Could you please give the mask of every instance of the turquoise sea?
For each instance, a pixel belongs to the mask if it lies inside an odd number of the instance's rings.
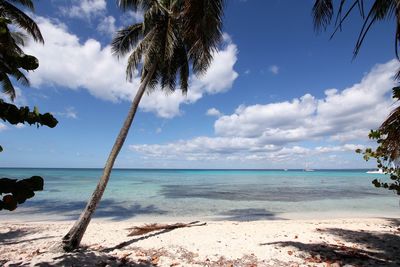
[[[365,170],[317,170],[310,172],[298,170],[189,170],[134,169],[114,169],[105,194],[94,218],[114,220],[165,221],[185,218],[190,219],[225,220],[241,221],[254,220],[329,218],[352,217],[399,217],[400,213],[399,201],[400,197],[386,190],[374,188],[370,181],[377,177],[386,177],[382,175],[367,174]],[[54,169],[2,168],[0,172],[0,177],[25,178],[35,175],[41,175],[45,180],[45,189],[12,212],[2,211],[0,215],[0,221],[24,218],[26,220],[67,220],[76,219],[94,189],[101,174],[102,169]]]

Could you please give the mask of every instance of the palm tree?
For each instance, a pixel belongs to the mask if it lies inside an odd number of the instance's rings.
[[[331,37],[332,38],[338,30],[341,30],[343,22],[353,10],[358,10],[364,21],[361,28],[353,53],[355,58],[358,54],[368,32],[375,23],[386,20],[394,20],[396,25],[395,42],[395,53],[398,60],[400,60],[398,50],[400,38],[400,0],[377,0],[373,1],[353,0],[349,1],[341,0],[337,12],[335,20],[335,28]],[[396,107],[390,114],[378,129],[378,135],[383,137],[379,143],[379,150],[380,154],[387,156],[390,161],[398,160],[400,155],[400,107]],[[326,30],[327,26],[331,23],[334,16],[334,11],[333,0],[315,0],[312,12],[314,20],[315,31]],[[393,95],[395,99],[400,100],[400,86],[393,88]],[[395,79],[400,82],[400,70],[398,70]],[[365,12],[365,4],[369,4],[368,12]]]
[[[135,69],[141,69],[141,84],[133,100],[127,116],[107,160],[101,177],[96,188],[82,213],[71,229],[63,238],[63,250],[70,251],[78,247],[94,212],[106,188],[114,162],[126,138],[141,99],[146,90],[153,89],[159,84],[163,90],[172,91],[176,89],[177,76],[179,76],[179,86],[183,93],[187,93],[190,68],[198,76],[206,71],[211,62],[213,53],[222,37],[222,26],[223,0],[118,0],[117,5],[124,10],[131,9],[144,9],[144,21],[127,27],[117,32],[112,44],[113,51],[118,57],[130,53],[126,70],[127,80],[133,79]]]
[[[26,34],[19,32],[11,32],[8,27],[10,24],[23,30],[36,41],[39,42],[44,43],[44,41],[38,26],[31,18],[13,4],[9,2],[13,2],[34,11],[33,1],[29,0],[23,0],[5,1],[1,0],[0,3],[0,82],[2,86],[3,92],[10,96],[13,101],[16,95],[15,90],[10,80],[9,75],[13,77],[27,87],[29,85],[29,81],[25,75],[19,70],[21,68],[27,71],[36,69],[38,66],[38,61],[35,57],[25,54],[20,47],[25,44]]]

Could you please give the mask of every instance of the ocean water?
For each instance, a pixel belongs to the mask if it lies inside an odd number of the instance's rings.
[[[384,175],[367,174],[365,170],[317,170],[313,172],[305,172],[301,170],[169,170],[145,169],[116,169],[112,173],[107,189],[95,214],[95,218],[111,220],[165,221],[181,219],[229,220],[236,221],[259,220],[359,217],[399,217],[400,213],[399,201],[400,197],[386,190],[374,188],[371,181],[377,177],[386,179]],[[35,175],[41,175],[45,180],[45,191],[37,192],[35,197],[28,200],[13,212],[1,211],[0,221],[17,219],[32,220],[72,220],[77,218],[94,189],[101,174],[102,169],[16,169],[6,168],[0,170],[0,177],[25,178]]]

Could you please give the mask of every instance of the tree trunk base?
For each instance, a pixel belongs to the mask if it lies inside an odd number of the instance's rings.
[[[79,248],[79,246],[81,238],[79,238],[79,234],[76,232],[71,231],[65,235],[62,240],[62,245],[61,243],[62,249],[66,252],[70,252],[75,250]],[[73,230],[72,228],[71,230]],[[71,233],[72,232],[74,233]]]

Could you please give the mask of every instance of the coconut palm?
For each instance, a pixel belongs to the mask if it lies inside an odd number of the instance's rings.
[[[21,68],[27,71],[36,69],[38,66],[38,61],[35,57],[25,54],[20,47],[25,44],[26,36],[23,32],[13,32],[9,30],[9,25],[22,29],[31,37],[36,41],[43,43],[44,41],[40,31],[36,23],[26,14],[15,6],[12,2],[14,2],[33,11],[34,9],[32,1],[28,0],[15,0],[13,1],[0,1],[0,82],[4,93],[10,96],[11,100],[14,100],[15,96],[15,89],[9,77],[10,76],[14,78],[25,86],[29,86],[29,81],[25,75],[19,70]]]
[[[144,21],[127,27],[117,32],[112,44],[113,51],[118,56],[129,54],[126,72],[128,81],[133,78],[135,70],[140,69],[141,77],[141,83],[133,100],[127,116],[106,162],[103,173],[95,190],[79,218],[63,239],[63,249],[69,251],[77,248],[96,208],[106,188],[114,162],[126,138],[141,99],[146,90],[154,89],[159,85],[165,91],[174,91],[177,86],[177,79],[179,75],[179,88],[183,93],[187,93],[190,66],[194,74],[200,75],[206,71],[211,62],[213,53],[222,37],[221,26],[222,28],[223,0],[117,0],[118,6],[124,10],[131,9],[144,9]]]
[[[341,29],[343,22],[353,10],[358,10],[364,21],[361,28],[354,50],[354,58],[358,54],[368,32],[375,23],[386,20],[394,20],[396,25],[395,42],[395,52],[396,56],[400,61],[398,50],[400,38],[400,0],[376,0],[372,1],[354,0],[347,1],[341,0],[338,6],[335,22],[335,27],[332,36]],[[400,153],[400,107],[396,107],[378,129],[382,138],[379,149],[381,154],[387,155],[390,161],[398,160]],[[331,23],[334,16],[334,7],[333,0],[315,0],[312,12],[314,20],[315,31],[326,30],[327,26]],[[400,88],[396,86],[393,90],[395,99],[400,100]],[[400,71],[399,69],[394,78],[400,82]],[[369,7],[365,8],[366,4]]]

